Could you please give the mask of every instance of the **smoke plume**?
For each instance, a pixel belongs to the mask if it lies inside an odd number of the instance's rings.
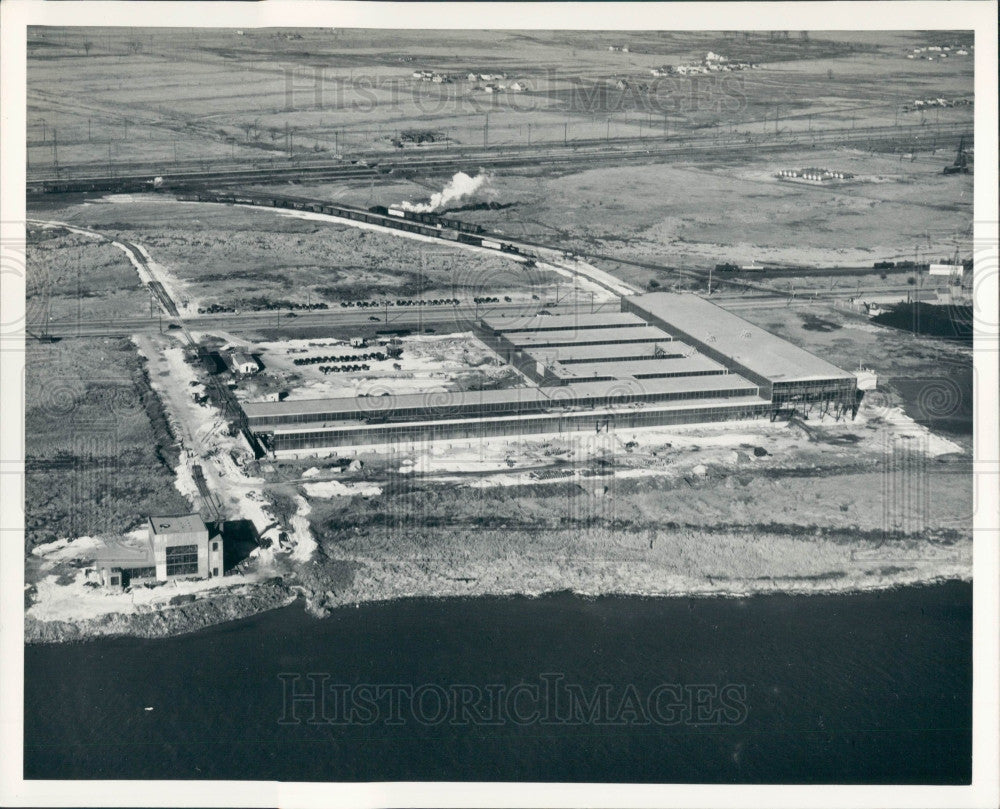
[[[427,203],[416,203],[404,202],[400,205],[404,210],[421,213],[430,212],[464,199],[490,192],[491,175],[481,172],[474,177],[462,172],[457,172],[442,191],[433,194]]]

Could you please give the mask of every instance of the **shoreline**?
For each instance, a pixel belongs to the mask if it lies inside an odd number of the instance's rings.
[[[755,586],[729,589],[717,587],[712,581],[703,589],[685,589],[669,592],[651,590],[643,592],[613,588],[588,591],[562,587],[532,591],[512,587],[473,593],[446,592],[428,590],[377,596],[315,602],[315,595],[301,586],[276,578],[267,582],[246,585],[245,592],[229,593],[154,612],[132,613],[109,613],[99,618],[76,621],[43,621],[25,614],[24,645],[57,645],[107,639],[163,639],[181,636],[250,619],[262,614],[301,603],[304,612],[319,620],[336,617],[341,610],[411,600],[462,600],[518,598],[538,599],[565,594],[585,600],[608,598],[631,599],[744,599],[759,596],[785,595],[790,597],[841,596],[941,585],[950,582],[973,582],[970,565],[968,571],[861,583],[853,582],[844,587],[837,577],[826,581],[814,580],[807,586],[786,586],[769,577]]]

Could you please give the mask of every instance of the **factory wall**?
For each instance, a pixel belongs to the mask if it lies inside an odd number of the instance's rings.
[[[630,410],[610,414],[590,412],[546,414],[530,418],[514,418],[421,424],[387,424],[345,429],[321,429],[292,433],[280,433],[273,436],[272,449],[277,453],[306,449],[448,439],[465,439],[545,433],[592,431],[758,418],[771,414],[771,404],[759,400],[686,409]]]

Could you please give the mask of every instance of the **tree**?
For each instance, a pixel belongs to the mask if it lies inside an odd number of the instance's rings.
[[[92,41],[88,40],[83,42],[83,47],[85,51],[85,54],[89,55],[91,49],[93,45]]]

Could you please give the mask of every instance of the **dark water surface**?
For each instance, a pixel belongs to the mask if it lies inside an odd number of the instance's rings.
[[[842,783],[968,783],[971,770],[971,584],[947,584],[875,593],[830,596],[764,596],[745,599],[623,598],[587,599],[561,594],[541,598],[413,599],[339,610],[326,620],[311,619],[298,605],[181,637],[150,641],[126,639],[26,648],[25,773],[26,778],[107,778],[303,780],[467,780]],[[390,684],[423,691],[419,710],[397,696],[397,716],[381,701],[356,712],[346,725],[339,697],[293,705],[301,721],[288,723],[287,688],[310,691],[309,673],[328,675],[326,695],[342,694],[337,685]],[[607,682],[609,711],[571,715],[538,709],[542,686],[559,678],[589,699]],[[457,694],[497,694],[520,683],[527,685],[501,710],[457,710]],[[667,695],[650,715],[650,694]]]

